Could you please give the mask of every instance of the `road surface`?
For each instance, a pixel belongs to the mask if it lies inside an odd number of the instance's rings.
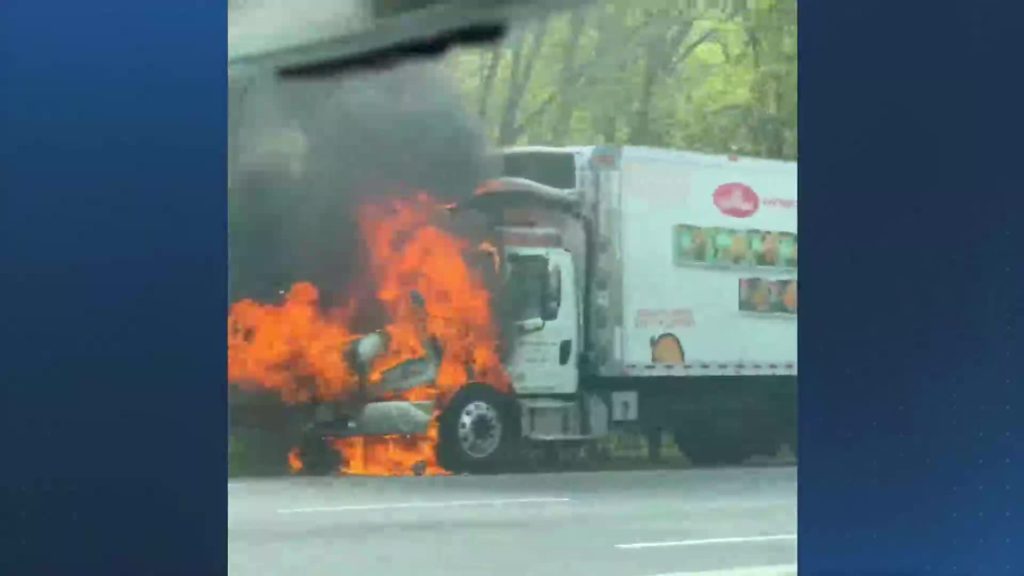
[[[229,573],[233,576],[291,575],[314,576],[451,576],[469,574],[477,576],[660,576],[693,574],[711,576],[780,576],[796,574],[796,467],[405,478],[297,478],[230,481],[229,486]]]

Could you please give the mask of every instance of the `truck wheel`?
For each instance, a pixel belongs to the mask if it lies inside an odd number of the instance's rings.
[[[674,435],[675,442],[680,452],[695,466],[706,466],[740,464],[751,455],[749,448],[743,438],[738,435],[708,433],[702,434],[693,434],[683,430],[675,430]]]
[[[519,434],[519,423],[513,399],[484,384],[469,384],[457,392],[439,419],[439,435],[438,456],[441,465],[452,472],[495,472],[512,458]]]

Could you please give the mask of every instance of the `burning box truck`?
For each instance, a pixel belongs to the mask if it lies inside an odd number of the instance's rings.
[[[796,164],[627,147],[523,148],[501,152],[498,174],[480,160],[481,142],[441,73],[425,61],[367,75],[345,73],[361,66],[436,53],[449,45],[496,40],[505,26],[582,0],[503,0],[491,2],[342,2],[262,0],[229,3],[229,232],[231,310],[228,321],[229,406],[233,432],[262,430],[249,445],[279,442],[294,471],[401,474],[503,469],[530,447],[584,447],[619,430],[647,434],[656,453],[662,433],[672,433],[680,449],[696,464],[733,462],[796,440],[797,184]],[[382,199],[395,184],[405,193]]]
[[[389,438],[388,452],[403,438],[427,440],[407,447],[410,472],[502,470],[531,447],[583,447],[619,430],[645,434],[655,455],[663,433],[671,433],[679,449],[695,464],[726,464],[796,444],[797,306],[797,164],[634,147],[525,148],[507,149],[501,155],[502,176],[485,182],[472,197],[444,208],[452,222],[469,221],[486,232],[472,271],[496,277],[490,304],[506,329],[500,338],[483,329],[484,348],[460,343],[453,330],[472,340],[474,332],[451,327],[488,312],[438,320],[437,294],[425,294],[412,283],[390,293],[412,328],[341,337],[345,349],[324,352],[342,356],[358,385],[339,402],[318,402],[308,408],[302,440],[292,459],[309,471],[332,471],[365,456],[366,446],[356,439]],[[480,350],[495,350],[495,356],[481,362]],[[395,355],[392,349],[400,340],[408,353]],[[423,264],[412,274],[429,274]],[[438,329],[452,332],[438,339]]]
[[[665,430],[694,464],[730,463],[796,443],[797,249],[797,170],[796,163],[714,156],[634,147],[514,148],[503,155],[503,178],[489,184],[459,208],[484,213],[499,248],[505,285],[502,295],[519,326],[507,364],[516,407],[503,416],[515,424],[498,423],[536,443],[592,442],[619,428],[648,435],[654,453]]]

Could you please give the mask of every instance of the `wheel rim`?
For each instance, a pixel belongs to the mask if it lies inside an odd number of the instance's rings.
[[[485,458],[493,454],[497,449],[500,443],[502,431],[501,419],[496,409],[486,402],[476,401],[466,405],[460,413],[458,421],[458,437],[461,448],[465,453],[474,458]]]

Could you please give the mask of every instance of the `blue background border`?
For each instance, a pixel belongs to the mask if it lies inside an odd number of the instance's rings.
[[[3,0],[0,4],[0,244],[2,251],[3,333],[0,501],[0,574],[222,574],[226,572],[226,199],[226,8],[223,2],[65,1]]]
[[[800,7],[800,230],[804,248],[801,274],[800,379],[799,559],[801,574],[1024,574],[1024,514],[1020,366],[1024,345],[1021,333],[1024,236],[1018,223],[1021,195],[1009,187],[1021,148],[1006,124],[1020,115],[1020,93],[1003,71],[1012,52],[1010,22],[1019,20],[1020,6],[1005,2],[832,2],[804,0]]]
[[[226,567],[225,318],[226,14],[219,2],[52,2],[0,1],[0,202],[4,352],[0,368],[0,512],[0,574],[218,574]],[[967,3],[804,0],[801,5],[801,235],[804,241],[801,332],[800,561],[802,574],[1021,574],[1022,496],[1021,305],[1020,135],[1009,127],[1020,118],[1020,88],[1015,85],[1019,4],[984,1]]]

